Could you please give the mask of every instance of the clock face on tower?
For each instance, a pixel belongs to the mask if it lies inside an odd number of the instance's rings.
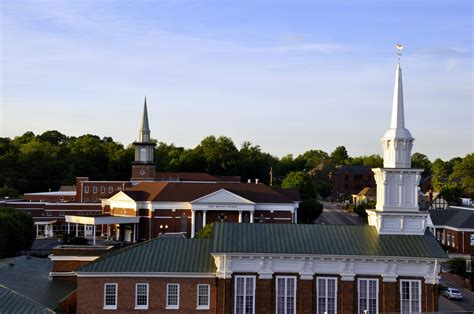
[[[140,175],[143,176],[146,174],[145,170],[142,168],[139,172]]]

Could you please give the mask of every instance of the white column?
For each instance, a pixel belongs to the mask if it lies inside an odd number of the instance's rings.
[[[76,225],[76,237],[78,237],[78,223],[74,224]]]
[[[111,239],[110,230],[110,226],[111,225],[107,224],[107,240],[110,240]]]
[[[136,224],[133,224],[133,241],[135,244],[136,240]]]
[[[69,237],[70,231],[70,224],[68,221],[67,226],[67,234]]]
[[[97,245],[96,244],[96,226],[94,223],[93,228],[93,246]]]
[[[194,238],[195,232],[195,211],[193,210],[191,210],[191,238]]]
[[[206,216],[207,212],[205,209],[203,212],[203,229],[206,224]]]
[[[242,212],[243,211],[239,210],[238,222],[241,223],[242,223]]]
[[[252,211],[250,211],[250,223],[254,223],[254,212]]]

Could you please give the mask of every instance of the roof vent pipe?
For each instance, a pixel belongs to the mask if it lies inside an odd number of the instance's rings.
[[[258,184],[259,183],[259,179],[255,179],[255,183]]]
[[[251,179],[249,179],[248,178],[247,183],[251,183]]]

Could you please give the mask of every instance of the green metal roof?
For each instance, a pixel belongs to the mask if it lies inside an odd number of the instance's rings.
[[[274,254],[328,255],[351,256],[423,257],[430,258],[449,258],[433,236],[427,231],[422,235],[379,235],[375,227],[364,225],[329,225],[263,224],[218,223],[214,225],[212,247],[211,252],[217,254],[221,253]]]
[[[2,285],[0,285],[0,313],[56,313],[39,303]]]
[[[214,273],[216,270],[210,251],[211,239],[185,239],[157,238],[152,240],[109,253],[77,270],[78,273],[87,272],[101,273],[104,272],[118,273],[129,272],[169,272],[192,273]]]

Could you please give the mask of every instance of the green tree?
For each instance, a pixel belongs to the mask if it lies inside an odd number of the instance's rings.
[[[235,167],[238,162],[238,151],[231,138],[222,136],[218,138],[214,136],[208,136],[202,140],[197,149],[201,149],[203,155],[206,161],[206,171],[212,174],[228,175],[235,174]]]
[[[348,152],[344,146],[337,146],[334,151],[331,153],[330,158],[332,162],[333,166],[344,165],[346,160],[349,158]]]
[[[69,138],[65,135],[56,130],[52,130],[44,132],[36,137],[43,141],[57,146],[66,143],[68,139]]]
[[[455,163],[453,167],[453,171],[449,177],[449,181],[457,183],[461,191],[462,196],[466,196],[474,199],[474,153],[466,155],[461,161]]]
[[[432,167],[432,184],[436,191],[441,191],[447,183],[451,171],[450,170],[449,164],[438,158],[433,162]]]
[[[200,230],[195,234],[195,238],[200,239],[208,239],[212,238],[212,234],[213,228],[214,223],[210,223],[212,224],[207,224]]]
[[[426,155],[417,152],[412,155],[411,160],[411,164],[412,168],[424,169],[423,174],[423,175],[427,175],[431,174],[431,169],[432,165],[431,162]]]
[[[300,202],[298,209],[298,222],[300,223],[311,224],[320,216],[323,211],[323,205],[313,198]]]
[[[0,257],[16,256],[21,250],[29,250],[35,238],[35,229],[33,220],[31,216],[17,209],[5,207],[6,208],[0,208]]]
[[[456,258],[454,258],[449,260],[448,263],[451,268],[451,272],[459,276],[464,279],[465,279],[469,276],[468,275],[466,272],[466,261],[464,258],[460,257]]]
[[[378,168],[383,167],[383,159],[380,155],[374,154],[375,155],[363,156],[348,158],[346,161],[346,165],[363,165],[368,166],[372,168]]]
[[[316,193],[315,188],[310,176],[303,172],[290,172],[285,178],[282,183],[282,188],[295,188],[299,190],[302,200],[305,200],[317,197]]]

